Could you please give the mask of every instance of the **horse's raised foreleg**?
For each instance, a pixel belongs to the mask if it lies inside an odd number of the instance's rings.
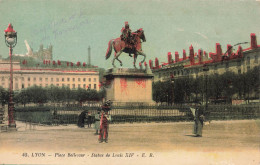
[[[116,59],[120,62],[120,66],[122,66],[122,61],[117,58],[121,55],[121,54],[123,51],[124,50],[120,50],[120,51],[116,53],[112,63],[112,64],[115,69],[116,67],[114,64],[115,59]]]
[[[141,62],[141,63],[145,63],[144,62],[146,58],[146,54],[141,51],[137,50],[137,53],[140,55],[144,56],[144,58]]]

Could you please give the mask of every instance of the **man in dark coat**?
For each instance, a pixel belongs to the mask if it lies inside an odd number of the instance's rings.
[[[84,110],[83,113],[82,111],[78,118],[78,124],[77,122],[78,127],[83,128],[85,124],[86,115],[88,111]]]
[[[202,131],[204,119],[205,117],[204,118],[203,108],[200,103],[197,103],[195,108],[194,121],[194,126],[193,135],[194,133],[196,137],[202,137]]]

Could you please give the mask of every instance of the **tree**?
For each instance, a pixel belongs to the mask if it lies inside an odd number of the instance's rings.
[[[0,101],[2,105],[3,106],[8,103],[9,98],[9,94],[7,90],[6,90],[2,87],[0,85]]]

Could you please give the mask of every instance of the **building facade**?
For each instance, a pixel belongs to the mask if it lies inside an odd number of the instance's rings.
[[[77,68],[70,68],[36,67],[28,67],[22,66],[21,62],[13,62],[13,90],[19,90],[30,87],[35,85],[38,86],[47,87],[52,85],[59,87],[68,87],[71,89],[85,88],[86,89],[94,89],[99,91],[99,71],[96,69],[91,69],[87,68],[83,69]],[[9,88],[10,80],[10,65],[9,61],[3,60],[0,59],[0,85],[4,88]]]
[[[197,77],[203,75],[206,67],[208,67],[207,74],[222,74],[228,71],[231,71],[238,74],[245,73],[249,70],[255,67],[259,66],[260,45],[257,45],[256,35],[252,33],[251,36],[250,48],[242,49],[241,45],[238,46],[238,50],[236,52],[232,52],[233,46],[227,44],[227,50],[224,54],[222,51],[221,46],[218,42],[216,45],[216,53],[211,52],[209,53],[200,49],[197,53],[195,53],[191,44],[189,51],[189,57],[186,56],[186,52],[187,51],[183,50],[183,58],[179,58],[179,53],[175,51],[175,60],[172,59],[172,55],[169,51],[168,56],[168,63],[164,63],[163,65],[159,65],[159,61],[157,57],[155,60],[155,66],[153,66],[153,61],[151,60],[149,61],[149,65],[154,75],[154,81],[164,81],[169,80],[175,78],[180,78],[184,76],[188,76],[196,78]]]

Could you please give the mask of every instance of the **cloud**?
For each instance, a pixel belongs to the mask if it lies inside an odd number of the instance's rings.
[[[195,32],[195,34],[197,34],[206,39],[208,39],[208,37],[206,35],[202,34],[199,32]]]

